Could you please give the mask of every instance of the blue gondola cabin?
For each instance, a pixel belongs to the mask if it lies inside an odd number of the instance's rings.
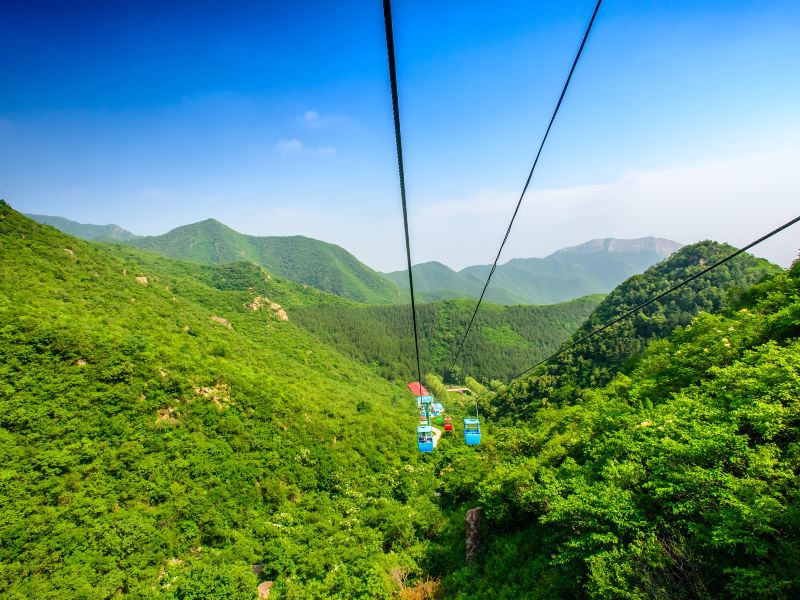
[[[479,420],[474,418],[464,418],[463,422],[464,430],[464,437],[466,444],[470,446],[479,445],[481,440],[480,425]]]
[[[417,427],[418,437],[418,446],[420,452],[433,452],[434,447],[433,440],[433,434],[432,427],[427,425],[421,425]]]

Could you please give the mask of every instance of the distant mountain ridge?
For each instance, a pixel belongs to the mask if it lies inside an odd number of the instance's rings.
[[[27,217],[37,222],[51,226],[62,232],[85,240],[96,241],[110,241],[114,242],[127,241],[140,237],[123,228],[118,225],[113,224],[103,225],[85,224],[73,221],[62,217],[33,214],[26,214]]]
[[[278,276],[360,302],[376,304],[398,303],[402,301],[402,290],[383,276],[362,263],[346,250],[337,245],[301,236],[277,236],[261,237],[242,234],[213,219],[176,228],[163,235],[127,240],[130,245],[162,255],[207,264],[214,264],[245,260],[256,263]]]
[[[579,245],[561,249],[544,258],[513,259],[497,267],[486,295],[490,301],[507,304],[553,304],[591,294],[608,293],[630,276],[641,273],[683,247],[676,242],[654,236],[634,239],[595,239]],[[476,265],[467,267],[457,272],[439,263],[423,263],[414,266],[415,287],[425,298],[479,297],[491,265]],[[406,271],[396,271],[385,275],[400,285],[407,286]]]
[[[437,261],[426,262],[414,266],[415,290],[424,301],[434,301],[453,298],[477,298],[481,293],[485,280],[475,275],[455,271],[449,267]],[[487,290],[486,297],[488,301],[503,304],[517,304],[521,303],[517,297],[503,289],[492,286]],[[407,291],[408,283],[408,275],[406,270],[384,274]]]
[[[614,238],[594,239],[578,245],[564,248],[557,251],[552,255],[565,254],[586,254],[595,252],[624,253],[654,253],[666,258],[683,247],[681,244],[667,239],[650,236],[636,239],[620,239]]]
[[[207,264],[217,264],[242,260],[252,261],[278,276],[359,302],[373,304],[407,303],[408,283],[406,270],[379,274],[340,246],[302,236],[253,236],[242,234],[213,219],[178,227],[161,236],[138,236],[116,225],[85,225],[60,217],[29,215],[33,219],[80,238],[98,241],[125,243],[166,256]],[[681,248],[681,244],[662,238],[644,237],[635,239],[604,238],[561,249],[543,258],[517,258],[498,266],[485,296],[486,300],[500,304],[554,304],[589,295],[608,293],[630,276],[641,273]],[[456,298],[478,298],[489,271],[490,265],[475,265],[456,271],[438,261],[414,265],[415,289],[419,300],[425,302]]]

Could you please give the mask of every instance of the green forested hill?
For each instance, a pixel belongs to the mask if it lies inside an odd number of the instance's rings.
[[[721,314],[702,313],[665,340],[653,340],[629,374],[619,374],[607,386],[586,391],[579,405],[543,405],[526,420],[506,420],[476,455],[457,447],[442,450],[438,457],[442,502],[458,515],[466,507],[482,506],[485,512],[484,545],[477,565],[466,569],[452,558],[459,540],[456,530],[432,563],[444,578],[446,597],[463,599],[570,598],[794,598],[800,595],[800,340],[800,262],[788,273],[781,273],[749,289]],[[527,403],[526,389],[518,386],[504,393],[510,402]]]
[[[26,219],[0,202],[0,596],[7,598],[207,598],[254,598],[257,580],[249,565],[266,564],[263,578],[275,581],[272,598],[323,598],[386,597],[400,579],[410,583],[420,574],[427,545],[440,526],[439,510],[433,502],[433,478],[415,450],[413,401],[405,388],[377,377],[373,371],[328,348],[296,326],[293,312],[301,305],[319,302],[321,293],[272,277],[252,265],[199,266],[145,254],[139,250],[86,243]]]
[[[593,337],[586,342],[560,356],[556,363],[539,368],[535,376],[515,381],[515,393],[506,401],[498,398],[498,409],[503,413],[526,414],[540,406],[542,401],[573,401],[582,389],[606,384],[623,365],[638,356],[651,340],[667,337],[676,327],[687,325],[700,311],[714,312],[723,307],[725,300],[770,274],[781,270],[777,266],[748,254],[743,254],[697,279],[678,291],[652,304],[636,315]],[[631,277],[609,294],[572,337],[576,340],[601,325],[681,281],[733,251],[730,245],[706,241],[682,248],[668,259],[652,267],[642,274]]]
[[[664,239],[649,237],[630,240],[622,240],[613,238],[593,240],[577,246],[562,249],[544,258],[513,259],[497,267],[486,297],[490,301],[506,304],[548,304],[561,302],[586,295],[609,292],[626,279],[665,259],[680,248],[680,244]],[[479,297],[491,267],[487,265],[468,266],[457,273],[437,261],[414,265],[415,288],[424,299],[435,299],[453,297]],[[403,270],[386,274],[407,290],[407,276]]]
[[[254,598],[258,578],[274,581],[271,598],[412,598],[497,599],[542,598],[792,598],[800,594],[800,265],[787,272],[744,255],[631,321],[617,338],[601,338],[554,370],[536,374],[481,400],[483,445],[468,449],[458,437],[444,438],[432,457],[417,454],[412,433],[417,419],[412,398],[396,380],[412,373],[407,306],[368,307],[280,278],[254,263],[198,264],[152,255],[130,247],[86,243],[24,218],[0,201],[0,595],[4,598]],[[586,328],[608,319],[730,250],[706,241],[635,277],[607,296],[546,307],[486,306],[461,375],[506,367],[537,344],[555,346],[594,308]],[[420,307],[426,372],[445,363],[473,305],[468,301],[446,301]],[[476,506],[484,509],[483,544],[473,567],[464,565],[464,512]],[[250,565],[263,565],[264,574],[255,576]]]
[[[279,237],[258,237],[241,234],[213,219],[177,228],[161,236],[139,238],[127,242],[136,247],[163,255],[205,264],[213,264],[244,260],[257,263],[276,275],[360,302],[383,304],[400,302],[404,298],[401,289],[385,277],[369,268],[344,249],[336,245],[301,236]]]
[[[506,378],[556,350],[583,321],[601,301],[602,296],[591,296],[559,304],[543,306],[507,306],[483,304],[453,372],[450,367],[475,305],[474,300],[446,300],[417,306],[422,368],[424,372],[444,373],[453,381],[462,381],[466,375],[486,381]],[[382,375],[392,379],[399,373],[412,373],[416,372],[410,310],[409,306],[369,306],[326,303],[311,305],[295,312],[298,323],[316,335],[324,342],[361,361],[374,365]]]
[[[98,225],[78,223],[62,217],[31,214],[26,214],[26,216],[40,223],[49,225],[65,233],[82,239],[112,242],[131,240],[140,237],[116,225],[112,224],[108,225]]]
[[[413,266],[415,293],[425,300],[432,301],[449,298],[478,298],[485,283],[485,275],[481,278],[471,274],[465,274],[454,271],[442,263],[433,261],[419,264]],[[504,304],[519,304],[524,303],[517,297],[503,289],[496,286],[490,286],[487,290],[485,297],[486,301]],[[408,291],[408,274],[406,270],[387,273],[386,275],[405,290]]]

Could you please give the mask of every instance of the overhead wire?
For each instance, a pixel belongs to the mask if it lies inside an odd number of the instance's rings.
[[[671,293],[679,289],[748,250],[788,228],[800,221],[800,215],[791,220],[742,248],[735,251],[677,284],[629,310],[595,329],[544,359],[506,380],[502,385],[507,385],[516,379],[549,362],[557,357],[634,314]]]
[[[451,365],[450,370],[452,372],[464,346],[491,280],[520,208],[524,197],[527,191],[554,122],[562,103],[577,65],[584,49],[602,1],[598,0],[577,52],[562,90],[543,137],[523,188],[503,239],[488,275],[477,303],[470,319],[466,330]]]
[[[393,35],[391,4],[391,0],[383,0],[385,29],[393,114],[401,200],[409,284],[417,372],[418,382],[422,387],[417,316],[413,279],[406,195],[401,134],[398,89],[396,77],[395,54]]]

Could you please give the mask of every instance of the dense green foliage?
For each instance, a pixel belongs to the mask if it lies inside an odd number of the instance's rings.
[[[587,295],[608,292],[627,278],[639,273],[662,260],[680,246],[676,243],[654,238],[643,238],[639,240],[597,240],[571,248],[566,248],[544,258],[514,259],[497,267],[487,292],[486,299],[493,302],[508,304],[551,304]],[[480,295],[491,265],[474,265],[456,272],[437,262],[414,265],[415,288],[423,298],[432,299],[467,297],[476,298]],[[386,275],[406,289],[408,285],[406,271],[397,271]]]
[[[601,296],[591,296],[555,305],[539,306],[505,306],[484,304],[476,319],[471,333],[453,372],[450,367],[475,306],[472,300],[447,300],[417,306],[422,370],[444,373],[450,381],[458,381],[467,375],[483,380],[506,378],[556,350],[600,302]],[[325,342],[353,357],[373,365],[387,379],[402,376],[412,377],[416,370],[410,310],[408,306],[368,306],[325,303],[308,306],[294,313],[298,322]]]
[[[116,225],[98,225],[78,223],[62,217],[30,214],[24,215],[36,221],[53,227],[67,234],[86,240],[104,241],[111,242],[131,240],[140,237]]]
[[[462,569],[452,558],[458,539],[454,536],[433,561],[445,577],[446,595],[461,598],[787,598],[800,596],[800,342],[800,263],[789,273],[782,273],[750,289],[734,307],[719,315],[704,313],[666,339],[652,342],[631,373],[619,375],[603,389],[586,390],[579,405],[543,405],[527,421],[509,422],[495,430],[495,440],[477,454],[444,449],[439,458],[442,500],[455,508],[478,504],[486,509],[486,542],[480,566]],[[524,394],[521,387],[505,395]]]
[[[665,338],[678,326],[685,326],[701,311],[713,312],[719,310],[727,300],[769,274],[781,270],[766,260],[743,254],[693,281],[679,290],[650,305],[631,318],[622,321],[560,356],[557,362],[538,369],[536,377],[529,377],[515,382],[513,393],[498,402],[500,413],[519,416],[532,414],[544,401],[572,402],[586,388],[605,385],[619,369],[640,355],[650,340]],[[734,250],[730,245],[708,241],[681,248],[667,260],[652,267],[642,274],[631,277],[609,294],[571,338],[578,339],[605,323],[701,270],[707,265],[722,258]]]
[[[336,245],[301,236],[279,237],[258,237],[241,234],[211,218],[201,222],[177,228],[161,236],[139,238],[128,242],[136,247],[163,255],[206,264],[214,264],[245,260],[259,264],[276,275],[360,302],[383,304],[400,302],[404,297],[400,288],[385,277],[369,268],[344,249]]]
[[[556,347],[591,312],[583,333],[690,274],[731,249],[709,241],[688,247],[613,291],[605,300],[586,298],[552,307],[485,306],[457,374],[479,396],[483,445],[468,449],[457,435],[443,437],[433,456],[419,456],[413,443],[416,409],[400,378],[413,373],[408,306],[365,306],[276,276],[253,262],[198,264],[152,255],[130,247],[85,243],[33,222],[0,203],[0,596],[9,597],[254,598],[258,578],[274,581],[271,598],[421,598],[437,592],[444,598],[772,598],[800,596],[800,263],[787,273],[749,256],[741,257],[565,357],[565,361],[505,388],[495,380]],[[440,376],[474,305],[450,300],[419,307],[427,384],[457,420],[475,410],[475,398],[446,391]],[[475,566],[465,567],[464,514],[476,505],[484,509],[483,545]]]
[[[134,249],[83,242],[26,219],[0,202],[0,596],[7,598],[105,598],[120,595],[133,598],[254,598],[257,581],[249,565],[266,564],[263,577],[275,581],[272,598],[388,597],[399,574],[410,583],[423,571],[422,559],[440,524],[429,468],[416,452],[412,433],[416,416],[407,390],[321,344],[293,322],[293,307],[321,301],[325,294],[271,277],[253,265],[198,266],[146,254]],[[253,309],[257,297],[282,302],[290,321],[283,321],[268,301]]]

